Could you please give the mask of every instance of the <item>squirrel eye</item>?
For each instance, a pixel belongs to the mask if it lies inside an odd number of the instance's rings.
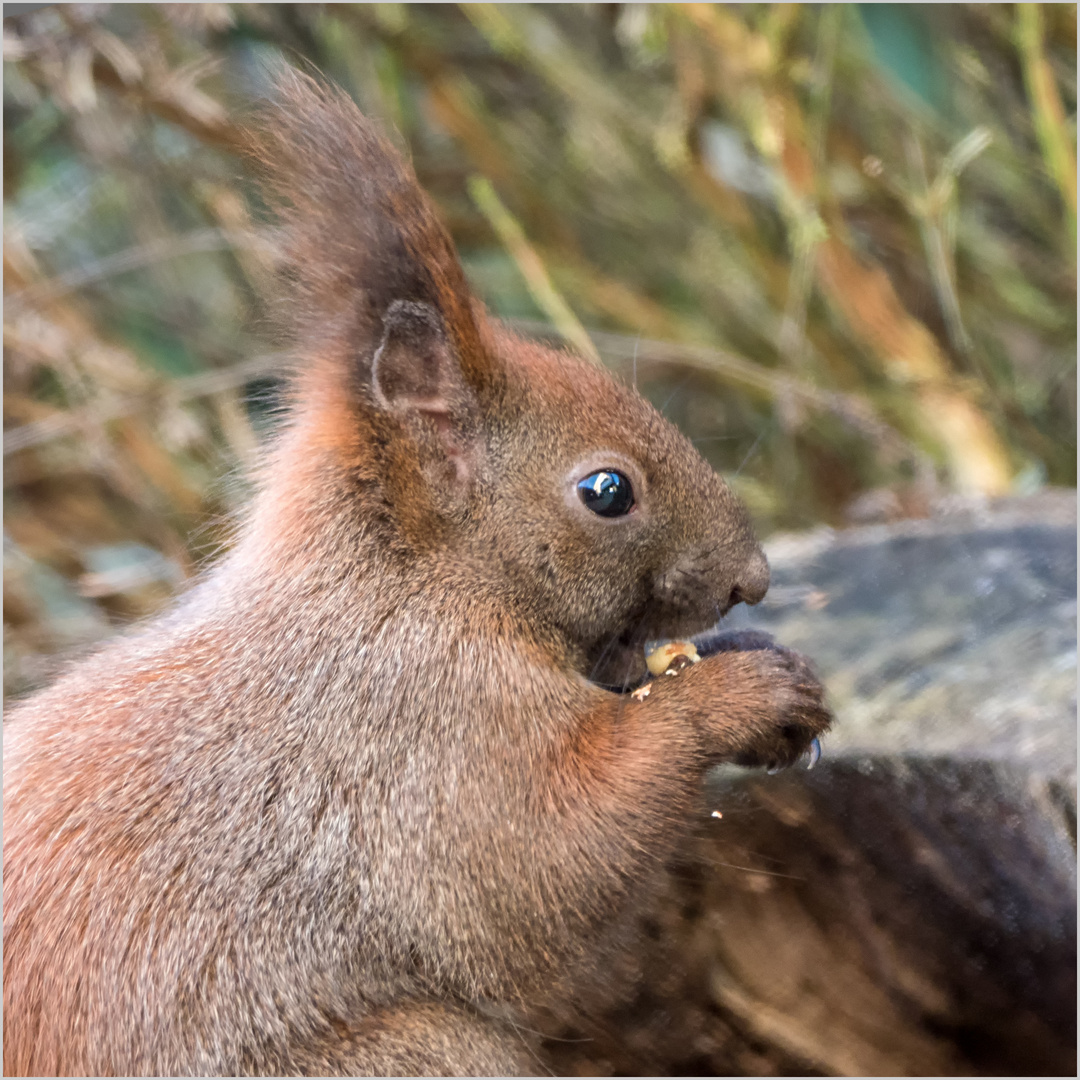
[[[634,495],[630,481],[621,473],[609,470],[604,470],[591,474],[577,483],[578,493],[586,507],[598,515],[605,517],[615,517],[627,515],[634,506]]]

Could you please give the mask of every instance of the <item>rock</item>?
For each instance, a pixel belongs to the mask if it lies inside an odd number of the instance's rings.
[[[767,547],[774,581],[766,600],[757,609],[735,608],[728,622],[767,630],[785,644],[809,655],[826,683],[838,723],[824,743],[826,753],[915,753],[1006,761],[1071,787],[1076,800],[1076,492],[1054,490],[1031,497],[986,502],[956,500],[932,519],[779,538]]]
[[[728,618],[733,628],[761,628],[815,659],[838,717],[819,766],[771,777],[725,766],[710,777],[701,829],[671,870],[643,925],[642,944],[620,976],[621,990],[604,1008],[585,1007],[559,1030],[560,1038],[591,1041],[548,1043],[558,1071],[583,1074],[750,1075],[1076,1075],[1076,497],[1073,491],[991,503],[957,500],[926,520],[776,539],[769,547],[774,584],[766,603]]]

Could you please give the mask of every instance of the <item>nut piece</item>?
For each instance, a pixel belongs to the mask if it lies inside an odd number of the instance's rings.
[[[692,643],[681,641],[675,641],[662,644],[646,654],[646,662],[649,672],[653,675],[670,674],[675,675],[692,664],[699,662],[701,658]]]
[[[644,701],[649,695],[651,691],[651,683],[646,683],[632,692],[630,697],[639,702]]]

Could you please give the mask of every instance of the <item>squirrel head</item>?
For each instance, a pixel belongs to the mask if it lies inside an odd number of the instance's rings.
[[[584,359],[522,340],[491,321],[471,295],[452,243],[410,168],[346,96],[307,77],[290,71],[279,79],[279,98],[255,143],[281,223],[290,320],[302,358],[296,384],[296,422],[314,431],[354,483],[337,496],[356,500],[349,512],[408,568],[452,566],[457,589],[463,573],[499,595],[544,637],[556,636],[571,663],[599,683],[626,684],[644,671],[641,645],[650,638],[690,635],[714,624],[734,603],[760,601],[768,586],[768,567],[741,504],[685,438],[636,392]]]

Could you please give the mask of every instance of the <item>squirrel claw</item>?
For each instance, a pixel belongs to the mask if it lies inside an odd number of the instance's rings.
[[[806,771],[811,771],[820,759],[822,754],[822,748],[819,740],[816,736],[812,740],[804,756],[807,758]],[[775,775],[789,766],[783,764],[774,762],[766,769],[767,775]]]

